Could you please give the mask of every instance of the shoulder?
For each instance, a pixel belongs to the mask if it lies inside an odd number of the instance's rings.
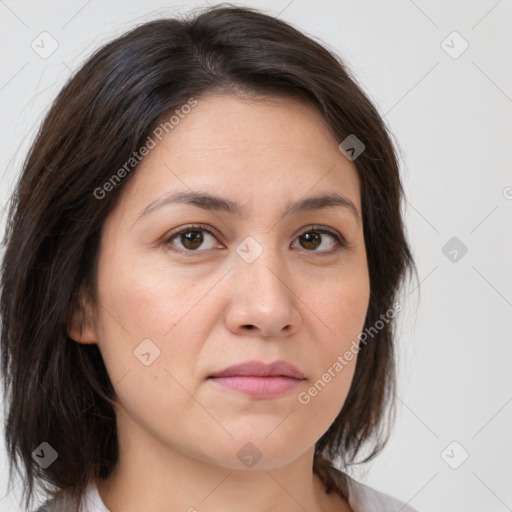
[[[46,504],[46,503],[37,508],[38,509],[33,509],[32,512],[50,512],[51,508],[49,510],[48,508]]]
[[[413,508],[406,503],[383,492],[377,490],[356,480],[345,472],[338,468],[329,461],[320,457],[315,460],[315,469],[324,482],[327,492],[331,489],[335,489],[348,503],[353,512],[418,512]]]
[[[58,500],[52,499],[47,499],[43,504],[39,506],[39,508],[33,510],[32,512],[55,512],[58,510],[60,510]]]
[[[402,501],[395,498],[387,494],[370,487],[348,476],[349,498],[349,502],[354,512],[371,512],[378,510],[381,512],[417,512],[416,510]]]
[[[77,508],[76,504],[65,492],[57,497],[48,498],[36,509],[31,512],[83,512],[81,507]]]
[[[109,512],[102,502],[97,490],[97,487],[92,479],[81,494],[79,499],[80,503],[77,503],[76,497],[75,500],[69,491],[60,491],[56,496],[47,498],[45,502],[31,512]]]
[[[33,510],[32,512],[54,512],[60,510],[60,500],[54,498],[52,499],[47,499],[43,504],[39,506],[39,508]]]

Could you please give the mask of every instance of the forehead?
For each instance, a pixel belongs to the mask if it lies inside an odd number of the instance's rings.
[[[272,198],[277,194],[284,204],[308,194],[330,191],[340,193],[349,197],[360,210],[359,181],[356,167],[338,149],[338,142],[314,107],[300,100],[280,97],[251,99],[222,95],[210,95],[197,99],[197,105],[179,118],[178,122],[158,139],[154,138],[156,144],[143,159],[125,192],[137,203],[134,207],[140,210],[149,203],[171,191],[209,190],[218,195],[257,205],[259,201]]]
[[[191,145],[199,151],[203,148],[220,153],[226,150],[249,155],[261,159],[265,156],[262,151],[292,150],[316,158],[328,158],[333,149],[337,148],[338,143],[328,128],[321,114],[311,105],[301,99],[282,97],[245,97],[230,95],[210,94],[197,99],[197,105],[188,114],[183,116],[172,130],[173,137],[164,137],[163,145],[172,147],[176,150],[181,146],[189,149]]]

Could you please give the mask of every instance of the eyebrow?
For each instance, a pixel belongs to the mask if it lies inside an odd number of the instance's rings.
[[[171,204],[183,204],[192,205],[210,211],[224,212],[244,218],[247,216],[247,210],[235,201],[217,196],[206,192],[177,191],[155,200],[150,203],[139,213],[134,222],[134,224],[141,218],[164,206]],[[307,197],[294,202],[290,201],[286,204],[282,213],[283,217],[290,214],[294,215],[315,210],[337,208],[341,208],[345,209],[353,214],[358,222],[360,222],[360,216],[358,211],[353,202],[349,199],[336,193],[325,193]]]

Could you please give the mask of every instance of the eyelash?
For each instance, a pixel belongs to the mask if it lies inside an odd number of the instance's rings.
[[[312,232],[331,235],[335,242],[334,248],[328,251],[305,251],[309,252],[329,255],[349,246],[346,240],[335,231],[325,226],[319,225],[313,225],[297,236],[300,236],[308,232]],[[165,240],[165,245],[170,245],[172,240],[178,236],[187,232],[196,230],[201,231],[205,231],[215,238],[218,238],[216,236],[206,224],[192,224],[176,232],[171,233]],[[172,250],[184,255],[192,257],[204,251],[187,251],[173,246]]]

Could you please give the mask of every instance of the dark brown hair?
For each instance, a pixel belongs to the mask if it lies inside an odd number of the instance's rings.
[[[30,505],[36,480],[51,496],[67,491],[78,500],[90,478],[107,478],[116,464],[118,451],[113,400],[114,390],[97,346],[78,343],[69,338],[66,331],[73,310],[80,310],[82,293],[95,297],[95,273],[101,229],[106,218],[115,207],[120,192],[136,171],[136,166],[100,200],[95,192],[142,147],[154,129],[191,98],[198,100],[209,92],[269,97],[280,96],[301,98],[317,109],[340,144],[353,133],[366,147],[354,161],[360,179],[364,237],[369,267],[370,300],[364,328],[370,328],[392,307],[408,270],[416,269],[405,236],[401,210],[402,189],[397,153],[385,123],[341,59],[329,49],[279,19],[253,9],[221,4],[188,17],[151,21],[133,29],[97,50],[61,90],[37,133],[9,205],[1,281],[1,365],[6,416],[5,434],[11,482],[14,468],[23,475],[25,505]],[[394,320],[389,321],[359,351],[352,385],[338,417],[316,444],[314,468],[329,489],[334,488],[346,497],[346,484],[331,464],[354,464],[364,445],[368,448],[364,462],[378,453],[388,438],[386,411],[392,416],[395,379]],[[44,470],[31,455],[43,441],[58,451],[58,459]]]

